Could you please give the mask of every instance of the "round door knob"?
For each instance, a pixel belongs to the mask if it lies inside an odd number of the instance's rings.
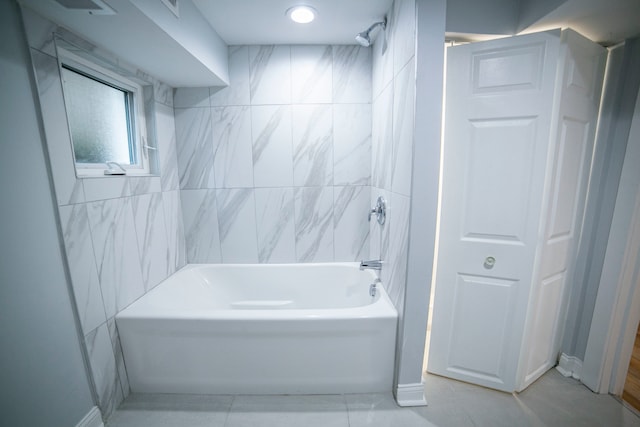
[[[485,259],[484,264],[484,268],[488,269],[492,269],[494,266],[496,261],[494,257],[490,256],[489,256]]]

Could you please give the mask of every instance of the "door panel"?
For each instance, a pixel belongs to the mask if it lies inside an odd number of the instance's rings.
[[[497,241],[522,242],[526,231],[528,199],[531,181],[531,166],[530,161],[535,143],[536,119],[530,117],[495,120],[475,120],[470,122],[471,130],[466,181],[464,184],[466,204],[463,214],[464,238],[483,238]]]
[[[453,312],[452,339],[448,353],[449,369],[463,375],[494,383],[503,386],[507,362],[503,357],[508,354],[510,324],[514,317],[515,302],[518,282],[510,280],[503,280],[479,276],[459,275],[456,285]],[[481,322],[470,322],[465,320],[466,316],[484,320]]]
[[[551,109],[559,44],[559,32],[555,31],[453,47],[448,49],[442,198],[435,296],[428,370],[438,374],[506,391],[514,390],[530,292],[541,211],[551,122]]]
[[[558,109],[558,126],[551,138],[554,148],[552,156],[550,191],[544,198],[550,201],[541,249],[539,270],[533,278],[537,285],[531,296],[531,305],[538,310],[531,318],[526,334],[530,337],[522,350],[529,355],[520,390],[528,386],[557,362],[567,297],[567,285],[572,279],[578,241],[583,221],[585,196],[588,184],[598,110],[600,101],[606,55],[606,50],[571,30],[565,30],[562,35],[564,53],[562,57],[561,91]]]

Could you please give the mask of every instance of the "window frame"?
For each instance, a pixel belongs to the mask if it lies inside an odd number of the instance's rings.
[[[128,121],[127,132],[129,136],[129,150],[135,150],[136,164],[124,164],[120,165],[126,170],[126,175],[151,175],[150,165],[147,141],[143,87],[136,82],[114,71],[99,65],[64,48],[57,47],[58,64],[63,96],[65,100],[65,113],[68,128],[75,171],[78,178],[93,177],[110,177],[103,172],[109,168],[105,163],[80,163],[76,161],[71,126],[66,108],[67,96],[63,74],[63,68],[80,74],[126,93],[125,107],[127,111]]]

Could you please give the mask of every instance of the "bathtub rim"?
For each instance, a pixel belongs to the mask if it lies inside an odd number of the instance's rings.
[[[300,320],[345,319],[399,318],[398,312],[387,293],[384,282],[377,282],[378,297],[373,303],[361,306],[338,308],[286,309],[281,310],[275,309],[191,309],[187,311],[183,309],[159,308],[147,305],[144,301],[145,296],[162,291],[163,286],[172,286],[170,279],[181,273],[207,266],[229,267],[236,268],[303,268],[312,266],[329,267],[335,266],[359,269],[359,262],[325,262],[321,263],[277,263],[261,264],[257,263],[247,264],[197,263],[187,264],[176,271],[128,306],[116,314],[115,319],[126,320],[146,319],[161,320],[226,320],[243,321],[258,320],[271,321],[296,319]],[[370,270],[366,270],[362,273],[371,276],[371,284],[380,276]]]

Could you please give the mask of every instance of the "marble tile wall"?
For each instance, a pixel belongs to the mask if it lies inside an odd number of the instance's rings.
[[[225,88],[178,88],[174,94],[178,165],[188,262],[261,263],[343,261],[356,261],[369,256],[369,229],[366,217],[370,208],[372,96],[371,49],[354,46],[233,46],[229,48],[230,86]]]
[[[382,227],[376,222],[370,223],[370,258],[381,257],[386,262],[382,272],[382,278],[402,320],[406,279],[409,226],[409,211],[411,200],[411,177],[414,136],[415,76],[415,0],[395,0],[387,15],[387,30],[378,34],[373,47],[372,58],[373,67],[372,74],[373,98],[372,157],[371,166],[372,180],[371,205],[380,195],[386,198],[388,211],[387,221]]]
[[[105,58],[110,56],[25,8],[23,14],[32,56],[55,193],[58,204],[66,256],[86,349],[102,415],[106,419],[129,393],[129,386],[114,315],[187,263],[183,227],[172,89],[149,76],[112,58],[113,63],[145,82],[145,108],[149,142],[158,146],[157,176],[77,178],[65,113],[62,88],[52,34],[61,34],[69,41]]]
[[[130,392],[114,315],[186,263],[208,262],[251,263],[346,261],[380,257],[387,262],[382,274],[394,303],[401,311],[404,292],[410,197],[410,176],[413,139],[415,0],[396,0],[389,14],[389,27],[371,49],[354,46],[233,46],[229,48],[231,85],[226,88],[188,88],[175,90],[129,66],[129,73],[151,84],[145,92],[148,135],[158,148],[157,177],[76,178],[52,33],[62,34],[70,41],[127,69],[126,64],[25,8],[23,15],[31,50],[55,190],[73,289],[101,412],[106,419]],[[386,226],[366,222],[366,214],[379,194],[390,204]]]

